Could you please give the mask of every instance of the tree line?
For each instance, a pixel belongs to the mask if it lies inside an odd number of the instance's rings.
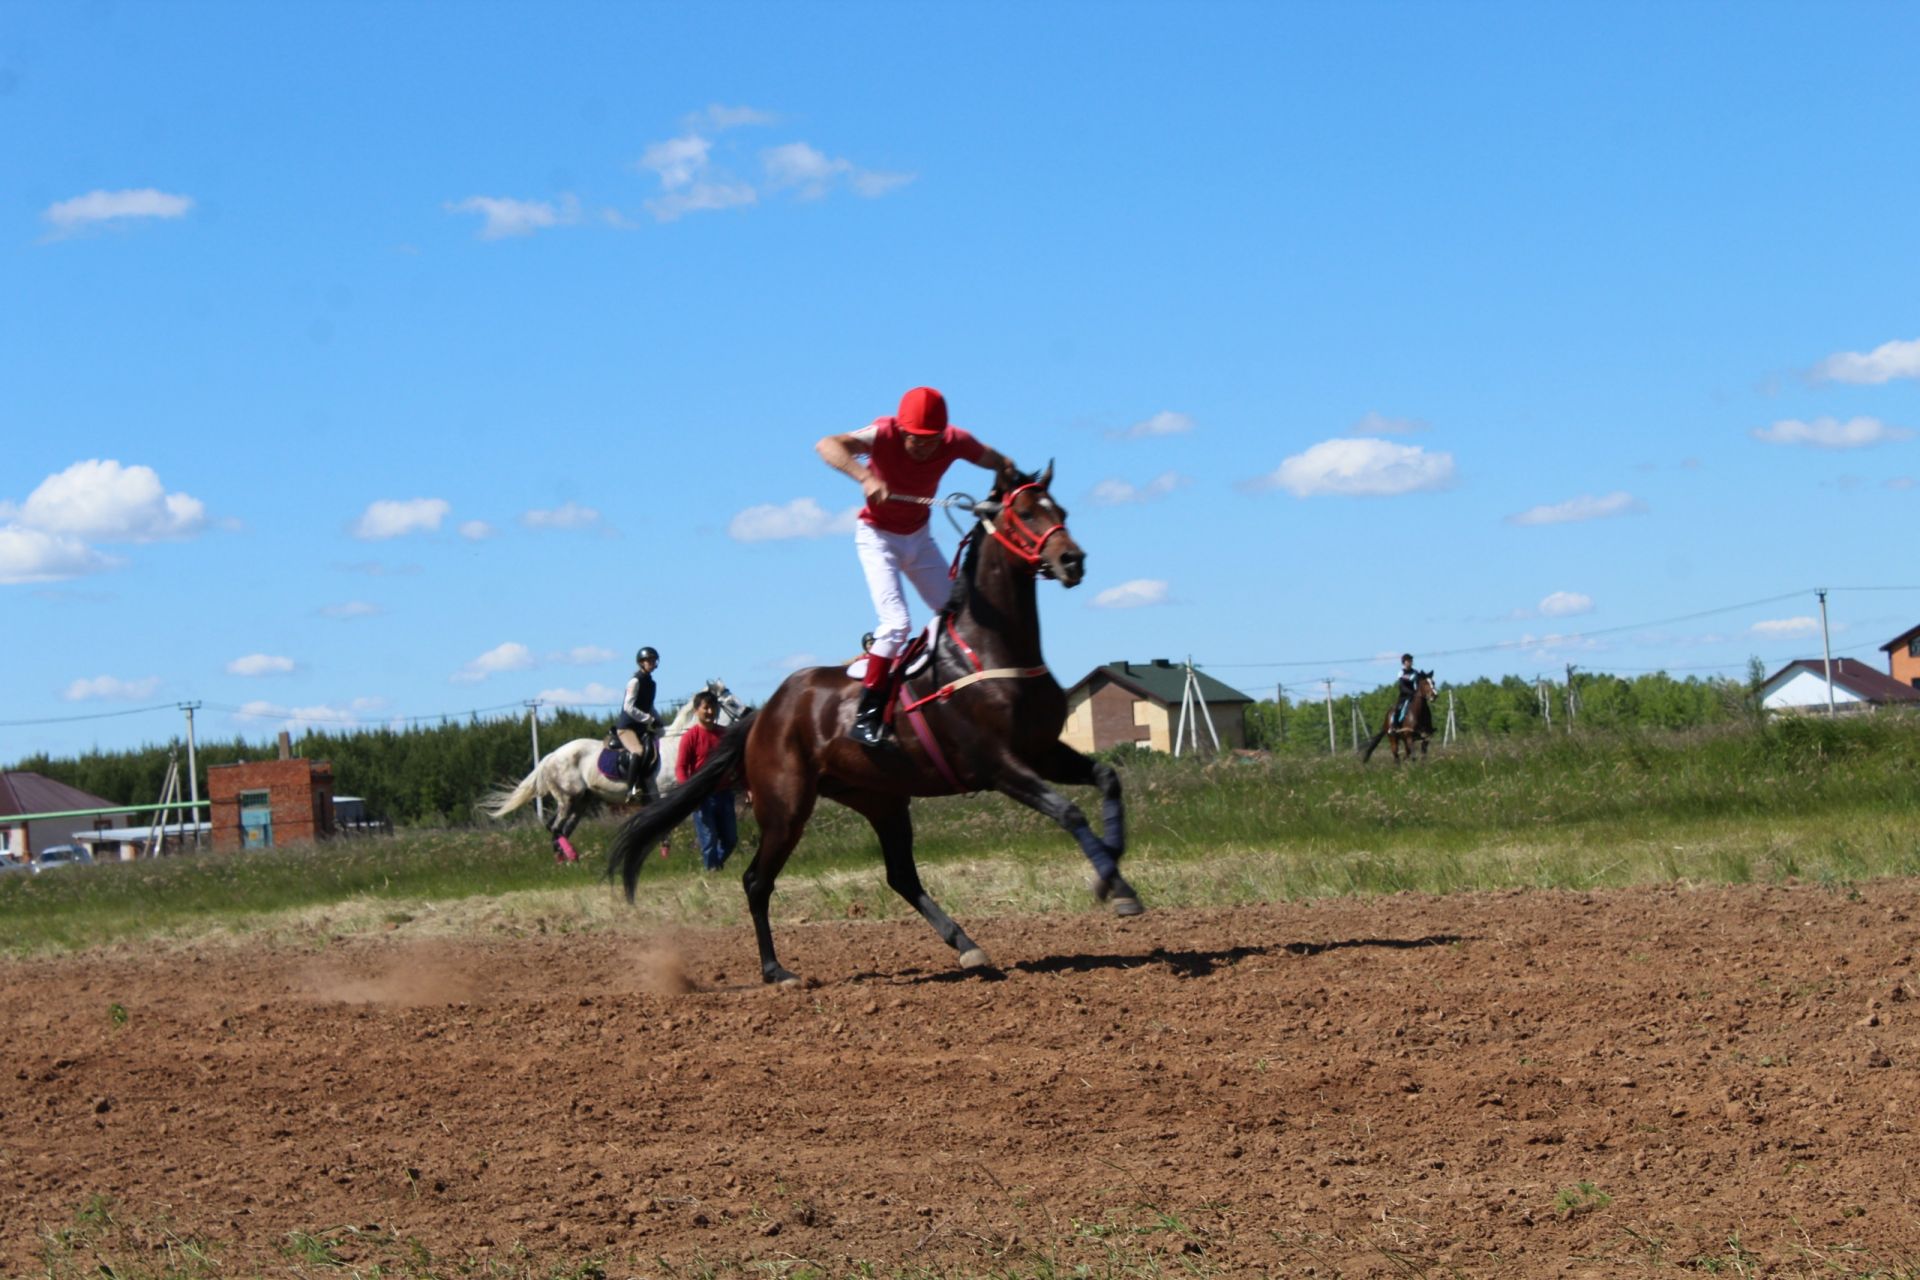
[[[440,826],[473,822],[478,816],[474,803],[493,785],[518,781],[532,769],[532,745],[528,720],[524,717],[473,719],[399,728],[362,728],[304,732],[293,740],[294,756],[332,762],[335,794],[363,797],[370,815],[408,826]],[[91,752],[74,757],[28,756],[10,768],[41,774],[116,804],[154,803],[159,799],[170,759],[178,759],[185,799],[187,754],[183,741],[126,750]],[[205,770],[210,766],[277,758],[277,742],[236,738],[195,742],[201,797],[207,796]],[[538,727],[543,754],[574,738],[603,738],[607,720],[561,709],[540,716]]]
[[[1449,695],[1452,699],[1456,731],[1462,739],[1522,737],[1569,729],[1620,730],[1679,729],[1727,723],[1756,716],[1765,668],[1754,658],[1744,678],[1676,678],[1662,671],[1628,676],[1574,671],[1571,682],[1536,681],[1513,675],[1440,685],[1433,710],[1436,738],[1444,731]],[[1292,754],[1326,753],[1328,746],[1327,706],[1324,698],[1290,697],[1283,691],[1246,709],[1247,746]],[[1351,746],[1351,705],[1359,705],[1362,742],[1379,730],[1398,696],[1397,680],[1360,694],[1333,698],[1334,732],[1340,749]]]

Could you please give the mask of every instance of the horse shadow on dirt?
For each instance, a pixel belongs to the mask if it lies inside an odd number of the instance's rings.
[[[900,973],[861,972],[848,977],[850,983],[881,982],[909,985],[974,981],[1002,981],[1011,973],[1049,974],[1128,970],[1154,966],[1167,968],[1177,979],[1206,978],[1249,959],[1282,954],[1306,958],[1351,948],[1402,950],[1446,946],[1470,940],[1459,934],[1432,934],[1417,938],[1355,938],[1331,941],[1242,946],[1213,950],[1172,950],[1160,947],[1133,954],[1100,953],[1061,955],[971,971],[948,970],[933,972],[910,970]]]

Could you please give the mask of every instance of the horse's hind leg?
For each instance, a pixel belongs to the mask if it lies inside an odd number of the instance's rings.
[[[960,966],[969,969],[992,967],[989,957],[933,899],[922,885],[912,853],[913,837],[909,803],[905,797],[858,796],[834,797],[868,818],[880,840],[889,886],[924,918],[957,955]]]
[[[802,833],[816,801],[816,794],[806,781],[785,777],[775,780],[757,780],[751,798],[760,833],[756,855],[743,872],[742,880],[759,948],[763,982],[792,986],[801,981],[777,961],[767,913],[775,880]]]
[[[556,795],[553,815],[546,823],[552,840],[556,862],[565,863],[577,861],[577,852],[570,843],[570,835],[581,814],[572,803],[571,798],[563,795]]]

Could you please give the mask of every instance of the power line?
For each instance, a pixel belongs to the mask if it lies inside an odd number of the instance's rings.
[[[34,719],[0,720],[0,727],[20,727],[77,722],[144,714],[156,711],[177,709],[177,704],[170,703],[160,705],[109,712],[104,712],[63,717],[55,717]]]

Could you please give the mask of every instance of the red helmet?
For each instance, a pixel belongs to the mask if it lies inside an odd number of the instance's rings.
[[[901,399],[896,420],[901,429],[911,434],[922,435],[943,435],[948,425],[947,405],[941,392],[929,387],[917,387],[908,391]]]

